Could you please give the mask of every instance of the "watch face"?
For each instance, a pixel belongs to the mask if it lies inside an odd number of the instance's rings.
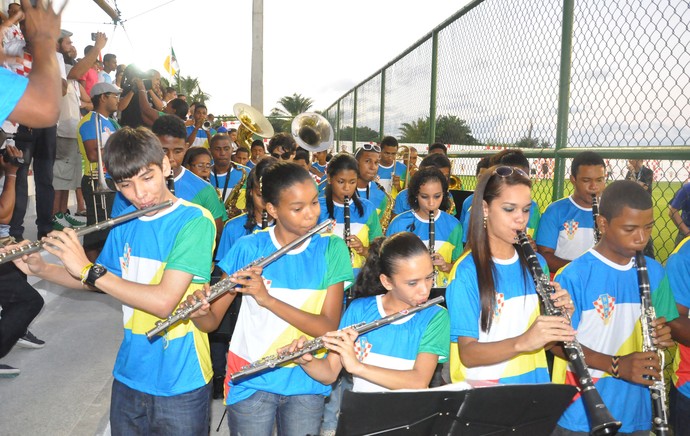
[[[92,268],[93,273],[98,276],[99,276],[105,273],[106,272],[106,268],[103,266],[98,264],[94,264]]]

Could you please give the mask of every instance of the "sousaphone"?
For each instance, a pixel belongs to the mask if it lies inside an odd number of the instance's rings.
[[[238,129],[236,143],[250,151],[253,134],[264,138],[271,138],[274,134],[274,130],[268,119],[261,114],[258,110],[249,105],[241,103],[236,103],[233,107],[234,114],[241,124]]]
[[[326,118],[317,113],[311,112],[306,112],[296,116],[291,123],[291,132],[298,145],[309,152],[318,152],[328,150],[333,145],[334,139],[334,132],[332,127]]]

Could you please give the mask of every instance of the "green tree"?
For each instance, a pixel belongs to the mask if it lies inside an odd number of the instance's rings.
[[[380,139],[379,132],[365,126],[361,127],[357,127],[357,141],[362,141],[366,142],[371,141],[379,141]],[[340,129],[340,141],[351,141],[352,139],[353,128],[350,126]]]
[[[172,86],[177,89],[178,94],[183,94],[187,96],[187,100],[189,103],[194,102],[200,102],[205,104],[211,97],[211,95],[202,91],[199,80],[198,78],[190,76],[181,76],[177,73]]]
[[[552,146],[546,141],[541,140],[538,138],[533,138],[526,136],[519,140],[515,143],[515,147],[520,148],[549,148]]]
[[[313,99],[303,96],[294,92],[292,96],[285,96],[276,102],[280,105],[273,108],[271,111],[269,120],[273,126],[276,133],[281,132],[289,132],[292,119],[297,115],[308,111],[313,106]]]
[[[454,115],[444,115],[437,118],[434,142],[439,142],[447,144],[479,144],[479,141],[471,135],[471,128],[467,125],[466,121],[461,119]],[[429,139],[430,122],[429,117],[422,117],[409,123],[402,123],[400,142],[423,143],[427,143]]]

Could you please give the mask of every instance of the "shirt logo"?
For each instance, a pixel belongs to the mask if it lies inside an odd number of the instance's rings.
[[[262,277],[263,282],[266,289],[269,290],[271,289],[272,280],[267,279]]]
[[[131,255],[131,248],[129,244],[127,243],[126,242],[123,251],[123,255],[120,259],[120,265],[123,275],[127,272],[130,261]]]
[[[504,293],[500,293],[496,292],[496,306],[494,310],[494,317],[496,321],[499,319],[505,302]]]
[[[370,351],[372,347],[372,344],[368,342],[365,336],[364,338],[358,338],[354,345],[354,350],[358,360],[361,362],[368,356]]]
[[[616,299],[608,294],[601,294],[598,299],[593,302],[594,307],[604,323],[606,326],[609,322],[615,309],[615,301]]]
[[[578,228],[579,224],[578,222],[571,219],[571,220],[565,222],[563,226],[567,236],[569,240],[573,240]]]

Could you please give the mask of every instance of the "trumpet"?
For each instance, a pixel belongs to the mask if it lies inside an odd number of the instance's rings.
[[[270,264],[301,244],[312,236],[333,225],[332,220],[326,220],[313,228],[305,234],[267,256],[257,259],[238,271],[245,271],[256,266],[264,267]],[[150,341],[156,335],[178,322],[189,318],[190,315],[198,310],[204,304],[198,299],[195,304],[187,305],[183,304],[165,320],[160,320],[156,322],[154,327],[145,334]],[[232,282],[229,277],[218,282],[210,288],[210,293],[206,300],[210,303],[229,292],[233,292],[238,285]]]
[[[173,203],[170,199],[159,204],[143,209],[138,210],[88,226],[75,230],[77,237],[112,227],[118,224],[141,216],[151,212],[156,211],[171,206]],[[31,254],[42,250],[45,244],[50,244],[50,240],[45,241],[39,240],[26,245],[23,245],[0,254],[0,265],[19,258],[25,255]]]
[[[265,370],[274,368],[278,365],[290,362],[304,355],[316,352],[324,348],[323,337],[319,337],[305,343],[301,349],[291,353],[279,353],[275,355],[265,357],[257,361],[251,363],[241,368],[241,370],[232,374],[230,379],[234,382]],[[445,299],[442,295],[419,305],[401,311],[368,323],[362,322],[350,327],[360,334],[365,333],[391,323],[434,305],[443,303]]]

